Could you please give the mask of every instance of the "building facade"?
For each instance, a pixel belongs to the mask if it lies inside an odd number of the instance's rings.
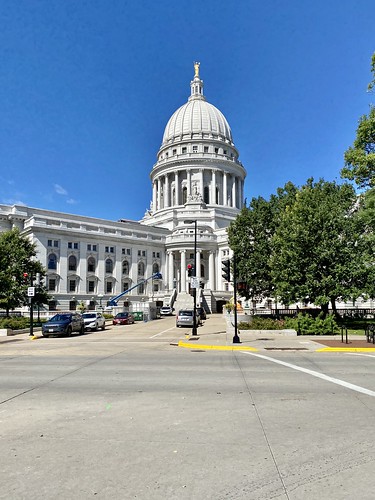
[[[195,63],[189,100],[173,113],[166,126],[156,162],[151,171],[152,201],[142,220],[137,222],[124,219],[112,221],[15,205],[0,205],[0,232],[17,227],[36,244],[38,257],[47,270],[46,284],[51,297],[49,308],[53,310],[74,309],[82,301],[90,308],[105,306],[108,300],[141,283],[119,299],[118,305],[133,310],[148,302],[184,307],[191,304],[190,284],[187,269],[196,259],[196,275],[200,284],[198,301],[210,312],[220,311],[223,305],[231,296],[230,285],[222,280],[221,262],[230,257],[226,229],[242,207],[246,172],[239,159],[239,154],[234,144],[230,127],[223,114],[205,98],[199,71],[199,63]],[[160,272],[162,278],[142,281]]]

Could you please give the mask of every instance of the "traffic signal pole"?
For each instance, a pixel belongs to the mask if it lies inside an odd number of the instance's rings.
[[[196,312],[197,302],[196,304],[197,296],[197,290],[198,289],[194,288],[193,295],[193,325],[192,334],[193,336],[197,336],[197,329]],[[194,266],[193,273],[194,279],[197,275],[197,271],[196,269],[197,261],[197,220],[195,220],[194,223],[195,230],[194,233]]]
[[[233,276],[234,298],[234,327],[235,331],[233,339],[233,343],[240,343],[240,339],[238,335],[238,331],[237,310],[237,275],[236,262],[236,258],[234,254],[233,256]]]
[[[33,314],[33,296],[29,296],[29,300],[30,318],[30,331],[29,336],[33,336]],[[30,287],[33,287],[33,277],[31,273],[30,278]]]

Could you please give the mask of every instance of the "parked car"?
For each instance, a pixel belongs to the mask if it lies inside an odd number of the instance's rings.
[[[207,317],[205,309],[202,307],[197,307],[197,312],[199,316],[201,321],[206,320]]]
[[[176,326],[179,327],[185,326],[188,327],[193,327],[194,319],[194,313],[193,309],[185,309],[179,311],[176,317]],[[196,326],[198,326],[200,322],[199,320],[199,316],[200,315],[196,314]]]
[[[172,315],[173,314],[173,310],[172,307],[168,306],[162,306],[160,309],[160,315],[164,316],[168,315]]]
[[[46,322],[42,326],[42,333],[45,338],[51,335],[63,335],[70,336],[74,332],[78,332],[78,334],[84,334],[84,321],[81,315],[77,313],[60,313],[56,314]]]
[[[89,311],[91,312],[86,312],[82,314],[82,317],[84,321],[85,330],[97,330],[100,328],[101,330],[105,330],[105,319],[101,312]]]
[[[116,315],[113,319],[113,325],[122,325],[131,324],[135,322],[133,315],[127,312],[123,312],[116,314]]]

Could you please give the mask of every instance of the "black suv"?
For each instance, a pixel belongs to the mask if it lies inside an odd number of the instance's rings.
[[[70,336],[73,332],[77,332],[80,334],[84,334],[84,321],[81,315],[77,313],[58,313],[42,325],[42,333],[45,338],[51,335],[63,335]]]

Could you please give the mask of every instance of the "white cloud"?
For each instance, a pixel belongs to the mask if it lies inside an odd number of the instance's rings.
[[[58,184],[54,184],[54,186],[56,193],[60,194],[61,195],[68,195],[68,193],[63,187]]]
[[[23,202],[19,200],[13,199],[4,199],[3,198],[2,203],[9,205],[18,205],[25,206],[27,205]]]
[[[78,201],[71,198],[70,198],[66,200],[66,203],[71,204],[77,204],[78,202]]]

